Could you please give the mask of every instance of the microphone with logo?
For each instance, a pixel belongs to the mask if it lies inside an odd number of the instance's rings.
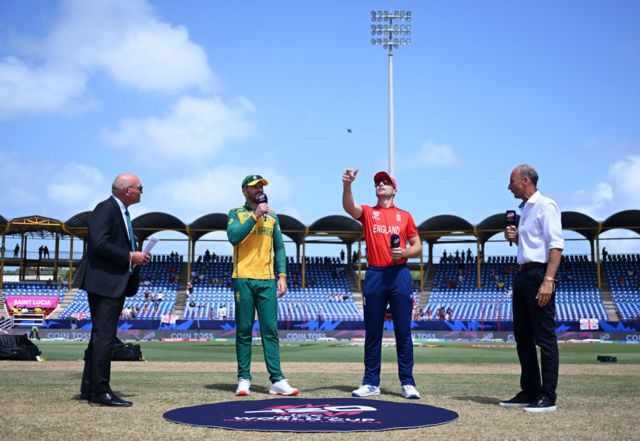
[[[392,234],[390,237],[390,246],[393,250],[393,248],[397,248],[401,246],[401,239],[399,235],[397,234]]]
[[[515,210],[507,210],[505,213],[505,223],[506,227],[513,226],[517,226],[518,222],[518,216]],[[510,241],[509,242],[510,246],[512,246],[514,242]]]
[[[260,193],[262,194],[258,195],[258,204],[267,204],[268,202],[268,198],[266,194],[264,193]],[[263,216],[263,221],[265,221],[267,220],[267,216],[266,212]]]

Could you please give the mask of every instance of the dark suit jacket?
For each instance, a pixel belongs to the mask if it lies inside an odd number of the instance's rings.
[[[130,273],[129,256],[132,249],[122,213],[114,197],[110,197],[96,206],[89,219],[87,252],[83,263],[85,271],[81,287],[89,293],[107,297],[133,296],[137,293],[139,282],[139,267]]]

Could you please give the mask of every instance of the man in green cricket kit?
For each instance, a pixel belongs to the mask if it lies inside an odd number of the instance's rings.
[[[252,331],[255,314],[257,309],[266,366],[272,383],[269,389],[269,394],[290,396],[299,394],[299,390],[291,387],[281,371],[277,319],[277,297],[282,297],[287,290],[286,275],[286,259],[282,236],[277,215],[269,209],[263,187],[269,184],[261,175],[248,175],[242,182],[242,191],[246,201],[244,206],[231,210],[228,215],[227,236],[233,247],[233,263],[232,286],[235,294],[236,350],[238,369],[238,385],[236,391],[236,396],[246,396],[250,394],[251,378],[250,374]]]

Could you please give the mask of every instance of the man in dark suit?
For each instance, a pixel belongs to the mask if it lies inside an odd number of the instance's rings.
[[[85,362],[81,387],[81,399],[87,399],[93,404],[122,407],[132,406],[132,402],[121,398],[114,394],[110,387],[110,373],[112,348],[117,332],[118,321],[121,314],[125,298],[136,294],[139,283],[139,266],[150,262],[150,254],[137,251],[133,230],[128,210],[128,206],[139,202],[143,188],[137,176],[127,173],[116,176],[112,186],[112,196],[98,204],[93,211],[89,219],[87,252],[83,264],[85,271],[80,287],[87,291],[92,321],[91,337],[85,355]]]

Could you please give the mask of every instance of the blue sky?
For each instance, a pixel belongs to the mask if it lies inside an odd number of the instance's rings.
[[[513,166],[529,162],[539,169],[541,192],[556,199],[562,210],[580,210],[600,221],[620,210],[640,207],[640,3],[632,0],[488,1],[236,1],[71,1],[9,0],[0,3],[0,213],[7,218],[38,214],[64,220],[106,198],[112,178],[121,171],[137,172],[145,187],[142,203],[132,209],[134,216],[151,211],[166,211],[188,223],[209,212],[225,212],[243,202],[239,184],[245,175],[259,172],[271,181],[267,189],[272,209],[296,217],[306,224],[329,214],[341,214],[341,173],[347,166],[361,169],[353,189],[358,202],[374,203],[372,174],[387,167],[387,55],[382,48],[370,45],[370,9],[413,10],[412,45],[398,49],[394,58],[396,175],[399,186],[397,205],[410,211],[418,224],[437,214],[456,214],[474,223],[518,205],[506,187]],[[621,241],[610,248],[637,248],[637,241]],[[309,252],[323,254],[320,247]]]

